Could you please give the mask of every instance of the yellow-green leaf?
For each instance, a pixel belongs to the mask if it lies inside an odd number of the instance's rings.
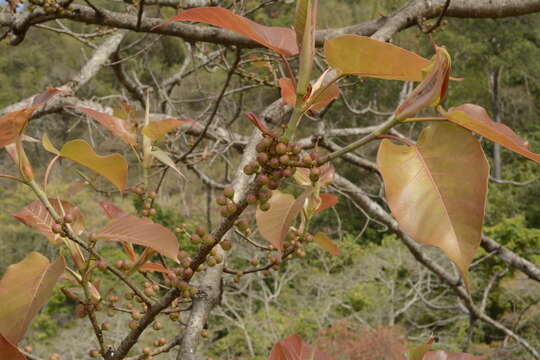
[[[439,247],[458,267],[462,275],[465,285],[469,290],[468,269],[480,243],[486,199],[489,166],[479,141],[469,131],[450,123],[442,123],[429,126],[423,130],[417,144],[412,146],[397,145],[386,139],[380,144],[377,160],[378,167],[383,177],[389,206],[402,229],[418,242]]]
[[[383,42],[362,36],[354,35],[345,35],[334,38],[325,41],[324,49],[326,58],[329,65],[336,69],[341,75],[352,74],[361,76],[408,81],[421,81],[423,78],[422,70],[426,67],[430,65],[430,61],[414,53],[389,43]]]
[[[167,119],[156,121],[151,122],[147,125],[142,128],[142,134],[154,141],[156,141],[160,139],[169,132],[173,130],[179,126],[192,122],[192,120],[186,119],[178,119],[170,118],[172,119]]]
[[[60,151],[53,145],[49,138],[47,133],[44,133],[42,140],[42,144],[45,150],[54,154],[59,155],[60,155]]]
[[[119,154],[113,154],[105,156],[98,155],[86,141],[78,139],[65,143],[61,150],[59,155],[76,162],[94,171],[100,175],[106,178],[119,188],[120,191],[123,191],[127,182],[128,168],[128,164],[125,158]]]
[[[339,254],[339,249],[335,243],[325,234],[321,232],[319,232],[314,235],[314,241],[326,251],[332,255],[335,256]]]

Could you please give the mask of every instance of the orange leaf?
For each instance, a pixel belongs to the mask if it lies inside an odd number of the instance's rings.
[[[339,200],[337,196],[333,194],[324,193],[319,195],[320,199],[321,199],[321,203],[319,207],[316,211],[316,213],[318,213],[334,206],[339,202]]]
[[[334,100],[339,97],[339,87],[334,84],[327,85],[335,79],[337,75],[334,69],[327,69],[319,78],[313,85],[310,95],[306,102],[309,106],[306,111],[311,109],[316,110],[321,110],[325,108],[328,104]]]
[[[281,78],[278,82],[281,92],[281,96],[285,104],[294,105],[296,102],[296,92],[291,79],[289,78]]]
[[[5,360],[27,360],[27,358],[19,351],[17,347],[8,340],[0,333],[0,359]]]
[[[484,108],[478,105],[472,104],[466,104],[456,107],[450,108],[448,112],[444,114],[450,121],[468,129],[523,156],[540,163],[540,154],[534,153],[529,150],[527,141],[523,140],[513,132],[510,128],[503,124],[492,121]]]
[[[318,168],[322,171],[318,181],[320,183],[321,187],[325,187],[329,185],[333,182],[335,175],[335,170],[334,166],[330,163],[326,163]],[[312,182],[309,177],[310,169],[306,168],[297,168],[296,173],[295,171],[294,178],[300,186],[307,186],[312,187]]]
[[[436,46],[436,52],[435,61],[431,70],[425,78],[403,102],[395,112],[398,119],[404,120],[421,110],[429,106],[436,106],[443,100],[446,94],[447,90],[451,64],[450,54],[442,47]]]
[[[53,97],[60,93],[65,92],[61,90],[53,87],[47,87],[47,89],[35,96],[33,99],[32,105],[34,106],[38,106],[42,105],[46,103]]]
[[[146,262],[141,266],[140,266],[138,270],[140,271],[147,272],[155,272],[166,273],[170,273],[170,270],[169,270],[160,264],[150,262]]]
[[[52,244],[57,245],[62,241],[59,235],[52,232],[51,227],[55,223],[53,219],[46,208],[40,200],[36,200],[19,211],[19,212],[12,214],[12,216],[27,226],[43,234]],[[49,198],[49,201],[58,214],[69,215],[73,218],[72,227],[76,234],[80,234],[84,229],[84,219],[79,208],[68,202],[63,200],[58,200],[53,198]]]
[[[58,155],[76,162],[94,171],[109,180],[122,191],[126,185],[128,172],[128,163],[122,155],[118,154],[114,154],[103,156],[96,154],[90,145],[86,141],[79,139],[66,142]]]
[[[268,360],[332,360],[329,356],[319,351],[311,346],[304,343],[299,335],[295,334],[280,341],[273,347]]]
[[[226,29],[249,38],[284,56],[290,56],[298,54],[298,50],[295,33],[292,29],[281,27],[270,27],[259,24],[241,16],[235,14],[229,10],[221,7],[200,7],[191,9],[185,11],[154,27],[153,29],[178,21],[194,21],[201,22]]]
[[[161,139],[166,134],[179,126],[189,123],[194,122],[191,120],[186,118],[182,119],[167,119],[151,122],[147,125],[142,128],[142,134],[154,141]]]
[[[426,67],[430,65],[430,61],[414,53],[389,43],[383,42],[362,36],[354,35],[345,35],[334,38],[325,41],[324,49],[326,58],[329,65],[337,70],[341,74],[352,74],[369,77],[407,81],[421,81],[423,78],[422,70]]]
[[[332,255],[335,256],[339,254],[339,250],[336,244],[325,234],[321,232],[318,232],[318,233],[314,235],[314,241],[326,251]]]
[[[70,107],[78,110],[97,121],[110,131],[111,131],[114,136],[122,140],[128,144],[134,146],[136,145],[136,137],[135,128],[127,121],[120,118],[96,111],[92,109],[84,107],[78,106],[70,106]]]
[[[267,211],[261,211],[258,207],[256,213],[256,221],[260,234],[267,240],[277,249],[281,251],[283,248],[283,242],[294,220],[303,208],[305,200],[312,190],[307,190],[296,199],[292,195],[283,193],[277,190],[272,192],[272,196],[269,202],[271,208]]]
[[[423,130],[417,144],[413,146],[396,145],[386,139],[381,142],[377,158],[377,163],[385,184],[386,195],[391,210],[403,230],[418,242],[440,247],[457,266],[461,273],[467,290],[469,290],[468,268],[480,244],[486,199],[489,166],[479,141],[469,131],[449,123],[430,125]]]
[[[26,256],[24,260],[16,264],[10,264],[0,282],[0,302],[2,305],[0,308],[0,333],[11,343],[16,344],[21,340],[33,318],[47,301],[52,293],[55,284],[64,271],[65,265],[64,259],[60,256],[52,265],[47,258],[36,252],[32,252]]]
[[[114,219],[104,228],[96,234],[96,238],[110,241],[125,242],[141,245],[152,248],[163,255],[168,257],[177,262],[177,256],[179,249],[177,238],[171,231],[161,225],[157,224],[146,218],[139,218],[133,215],[127,215],[120,218]]]
[[[27,122],[36,108],[36,107],[25,108],[14,112],[9,113],[0,119],[0,148],[1,148],[14,142],[17,137],[21,135],[24,129]]]

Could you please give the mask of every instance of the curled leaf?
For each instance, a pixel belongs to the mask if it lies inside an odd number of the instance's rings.
[[[154,147],[150,154],[151,155],[156,158],[163,163],[171,168],[178,173],[181,177],[185,178],[185,177],[180,171],[177,167],[175,163],[170,157],[168,153]]]

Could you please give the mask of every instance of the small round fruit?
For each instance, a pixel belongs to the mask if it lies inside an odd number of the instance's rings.
[[[259,204],[259,209],[264,212],[269,210],[270,209],[270,205],[267,201],[266,203],[263,203]]]
[[[221,246],[223,250],[227,251],[231,249],[232,247],[232,242],[230,240],[226,239],[220,242],[220,246]]]
[[[223,194],[226,198],[233,199],[235,192],[233,187],[232,186],[228,186],[224,188]]]

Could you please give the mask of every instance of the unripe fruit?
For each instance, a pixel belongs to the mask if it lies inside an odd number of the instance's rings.
[[[259,260],[257,258],[253,258],[252,260],[251,258],[250,264],[253,266],[258,266],[259,264]]]
[[[259,209],[264,212],[269,210],[270,208],[270,204],[266,202],[267,203],[263,203],[259,204]]]
[[[258,200],[257,196],[254,194],[248,194],[246,198],[246,202],[250,205],[252,205],[257,204]]]
[[[268,184],[267,183],[267,187],[271,190],[275,190],[279,188],[279,182],[275,180],[270,180]]]
[[[89,354],[89,357],[93,358],[97,358],[99,355],[99,351],[94,349],[92,350],[90,350],[88,354]]]
[[[207,245],[211,245],[213,244],[215,240],[214,236],[210,234],[206,234],[202,239],[204,244]]]
[[[133,329],[137,328],[138,324],[139,323],[135,320],[131,320],[129,323],[129,328],[133,330]]]
[[[262,202],[267,202],[272,196],[272,191],[264,189],[263,189],[259,191],[258,195],[258,199]]]
[[[107,268],[107,263],[104,261],[102,260],[97,263],[97,268],[102,271],[105,271]]]
[[[216,254],[214,257],[215,260],[217,264],[219,264],[223,262],[224,258],[221,254]]]
[[[155,321],[152,326],[154,330],[158,331],[162,329],[162,325],[159,321]]]
[[[184,271],[184,275],[183,273],[184,279],[188,279],[191,278],[193,274],[193,270],[190,268],[186,268]]]
[[[289,177],[293,176],[296,171],[296,168],[294,167],[289,167],[282,170],[282,176],[285,177]]]
[[[235,192],[233,187],[232,186],[228,186],[224,188],[223,194],[226,198],[233,199],[234,195]]]
[[[150,287],[148,287],[143,290],[144,294],[150,297],[152,297],[156,295],[155,290]]]
[[[278,157],[272,157],[269,162],[269,166],[274,169],[276,169],[280,167],[280,162]]]
[[[286,154],[279,156],[279,162],[283,165],[288,165],[288,164],[290,160],[289,156]]]
[[[155,208],[151,208],[150,210],[149,208],[149,212],[148,210],[150,216],[155,216],[157,214],[157,210]]]
[[[211,256],[209,256],[206,261],[207,265],[210,267],[215,267],[213,266],[217,265],[217,263],[215,258]]]
[[[259,153],[258,153],[256,157],[257,161],[260,165],[265,165],[269,160],[269,156],[267,153],[263,152]]]
[[[141,212],[142,217],[143,216],[147,216],[149,215],[149,211],[147,209],[143,209]]]
[[[60,224],[54,223],[56,224],[53,224],[51,229],[53,233],[57,234],[61,234],[63,231],[62,225]]]
[[[63,221],[64,223],[69,224],[73,222],[74,220],[73,216],[70,214],[66,214],[65,216],[64,214]]]
[[[24,352],[25,351],[28,353],[32,353],[33,349],[32,346],[25,346],[24,348]]]
[[[218,205],[223,206],[227,204],[227,202],[228,202],[226,197],[222,194],[220,195],[216,198],[216,202]]]
[[[203,329],[200,334],[202,336],[200,337],[206,338],[210,335],[209,334],[207,330]]]
[[[140,312],[136,310],[131,313],[131,316],[134,321],[135,320],[139,320],[142,316]]]
[[[312,168],[310,172],[310,173],[309,177],[312,182],[315,182],[319,180],[321,173],[321,172],[320,168]]]
[[[101,324],[101,328],[103,331],[107,331],[109,330],[111,325],[110,322],[106,321]]]
[[[232,203],[228,203],[230,204],[227,204],[226,208],[227,208],[228,215],[232,215],[233,214],[237,211],[237,207],[236,204]]]
[[[285,154],[286,153],[288,148],[287,145],[281,142],[277,144],[275,150],[276,154],[281,155]]]
[[[191,233],[190,240],[192,244],[200,244],[201,242],[201,238],[198,234],[194,233],[192,235]]]
[[[221,246],[223,250],[227,251],[231,249],[232,247],[232,242],[230,240],[226,239],[220,242],[220,246]]]
[[[296,155],[300,153],[301,151],[301,146],[298,144],[289,144],[289,150],[291,153]]]
[[[262,186],[263,186],[269,183],[269,179],[266,175],[262,174],[259,174],[256,178],[256,183]]]
[[[166,344],[166,339],[163,337],[162,337],[158,339],[158,344],[159,342],[160,346],[162,346]]]
[[[50,355],[49,360],[60,360],[60,354],[56,353],[54,353]]]
[[[151,353],[151,349],[148,347],[144,347],[142,350],[143,354],[148,355]]]
[[[207,231],[205,227],[203,226],[198,226],[195,230],[196,234],[197,234],[201,237],[205,235]]]
[[[244,231],[249,228],[249,226],[248,222],[244,219],[239,219],[236,223],[236,225],[240,231]]]
[[[313,160],[310,155],[304,155],[302,158],[302,162],[307,166],[311,166],[313,162]]]

